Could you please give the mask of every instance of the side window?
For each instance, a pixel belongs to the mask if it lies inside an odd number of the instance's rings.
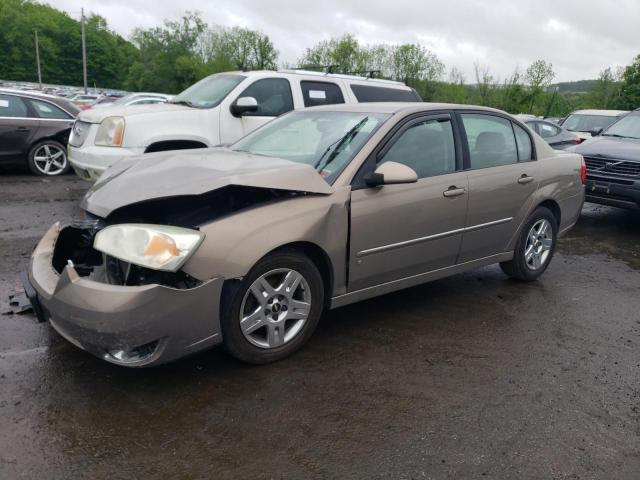
[[[0,117],[29,117],[27,107],[22,99],[18,97],[11,95],[0,95]]]
[[[547,138],[555,136],[559,134],[559,129],[556,127],[545,123],[539,122],[538,123],[538,129],[539,133],[543,138]]]
[[[456,171],[455,152],[455,145],[451,121],[447,119],[435,119],[423,121],[412,126],[402,133],[384,155],[380,162],[392,161],[406,165],[415,170],[419,178],[423,178],[450,173]]]
[[[461,116],[469,146],[471,169],[477,169],[505,165],[518,163],[518,155],[512,122],[500,117],[483,114],[462,114]]]
[[[343,93],[338,85],[331,83],[323,82],[301,81],[301,86],[305,107],[309,107],[330,104],[340,104],[344,103]]]
[[[71,116],[58,107],[48,102],[32,99],[28,99],[34,109],[37,113],[40,118],[51,119],[63,119],[67,120],[72,118]]]
[[[244,90],[244,92],[238,97],[252,97],[256,99],[258,104],[258,110],[251,112],[247,112],[242,115],[247,116],[278,116],[294,109],[293,100],[290,85],[288,80],[281,78],[269,78],[256,81]]]
[[[366,85],[358,85],[354,84],[350,86],[358,102],[362,103],[371,102],[421,102],[420,98],[414,90],[396,89],[392,88],[378,87]]]
[[[524,129],[514,123],[513,126],[516,138],[518,153],[518,158],[520,162],[533,160],[533,150],[530,136]]]

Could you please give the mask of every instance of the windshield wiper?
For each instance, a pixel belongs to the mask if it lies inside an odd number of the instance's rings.
[[[193,103],[187,100],[172,100],[167,103],[185,105],[192,108],[200,108]]]
[[[329,145],[322,155],[320,157],[314,166],[314,167],[318,172],[325,168],[328,164],[332,162],[341,151],[341,147],[353,139],[363,125],[368,121],[368,117],[365,117],[348,131],[345,135]],[[335,144],[335,148],[324,164],[322,162],[324,158]]]
[[[637,139],[637,137],[634,137],[617,134],[605,133],[600,136],[605,136],[619,138],[628,138]]]

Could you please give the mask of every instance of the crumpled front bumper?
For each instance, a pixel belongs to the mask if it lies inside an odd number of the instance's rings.
[[[52,257],[61,226],[56,222],[41,240],[32,255],[28,274],[25,279],[30,285],[25,285],[25,291],[35,291],[34,307],[62,336],[75,345],[105,360],[122,365],[140,367],[164,363],[220,343],[222,339],[219,320],[220,298],[224,279],[215,277],[192,289],[177,289],[156,284],[139,286],[122,286],[103,283],[79,276],[73,266],[67,265],[60,275],[52,266]]]

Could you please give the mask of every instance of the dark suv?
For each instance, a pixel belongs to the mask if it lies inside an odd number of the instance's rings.
[[[587,168],[586,201],[630,209],[640,209],[640,109],[637,109],[619,120],[601,133],[596,131],[592,132],[596,136],[576,147],[574,151],[584,156]]]
[[[63,99],[33,92],[0,89],[0,164],[26,164],[33,174],[47,176],[59,175],[69,171],[70,167],[67,157],[66,146],[73,123],[79,111],[74,105]]]

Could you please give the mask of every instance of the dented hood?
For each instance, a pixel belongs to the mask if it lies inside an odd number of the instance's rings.
[[[329,194],[334,191],[311,166],[282,159],[262,156],[220,148],[153,153],[120,161],[104,173],[84,197],[81,205],[86,211],[103,218],[121,207],[155,199],[189,195],[199,195],[232,185],[323,194]]]

